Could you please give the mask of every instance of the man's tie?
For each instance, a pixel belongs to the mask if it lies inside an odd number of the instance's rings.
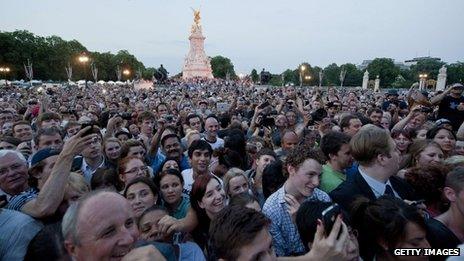
[[[384,195],[386,195],[390,196],[395,197],[393,190],[391,186],[387,184],[385,190]]]

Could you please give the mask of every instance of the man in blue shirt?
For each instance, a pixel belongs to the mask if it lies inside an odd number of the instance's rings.
[[[296,212],[300,204],[306,200],[317,199],[321,201],[330,202],[331,200],[328,194],[317,188],[319,186],[322,169],[323,157],[318,151],[302,146],[298,146],[290,151],[286,159],[286,170],[288,173],[288,178],[282,187],[270,196],[266,201],[263,208],[263,212],[271,221],[270,232],[273,238],[273,244],[277,256],[286,256],[301,255],[305,253],[305,248],[300,238],[300,236],[294,222]]]

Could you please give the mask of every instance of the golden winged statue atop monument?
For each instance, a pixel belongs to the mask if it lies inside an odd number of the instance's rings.
[[[192,8],[191,9],[193,10],[194,14],[194,20],[195,24],[199,26],[200,24],[201,17],[200,16],[200,12],[199,8],[198,10],[196,10]]]

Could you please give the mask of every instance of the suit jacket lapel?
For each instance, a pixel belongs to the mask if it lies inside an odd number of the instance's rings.
[[[359,172],[359,171],[355,174],[354,179],[354,180],[359,189],[362,194],[367,197],[371,200],[375,200],[377,198],[368,184]]]

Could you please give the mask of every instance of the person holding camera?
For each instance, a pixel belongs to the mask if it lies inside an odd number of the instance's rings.
[[[464,85],[460,83],[453,84],[442,93],[431,98],[431,104],[439,106],[438,113],[438,119],[442,119],[442,118],[450,120],[454,131],[457,131],[460,125],[464,120],[464,98],[462,95],[464,89]]]
[[[393,132],[395,131],[399,131],[404,129],[411,130],[415,130],[420,128],[426,122],[427,118],[427,113],[431,112],[431,108],[421,105],[417,104],[412,107],[408,115],[394,125],[391,131]]]

